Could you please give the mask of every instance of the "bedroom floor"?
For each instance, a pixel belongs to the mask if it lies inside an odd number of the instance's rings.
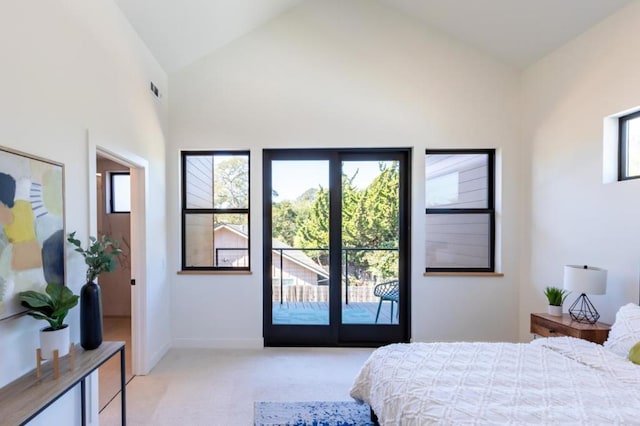
[[[219,425],[229,426],[253,424],[253,401],[279,401],[350,400],[349,391],[354,378],[373,349],[359,348],[265,348],[254,350],[181,349],[172,349],[147,376],[135,376],[127,387],[127,423],[133,425]],[[118,395],[100,414],[100,426],[120,425],[120,400]]]
[[[108,341],[125,341],[126,347],[125,353],[126,357],[126,378],[127,382],[133,377],[132,370],[131,335],[131,317],[103,317],[103,340]],[[99,368],[99,406],[101,410],[120,392],[120,359],[116,356],[111,359]]]

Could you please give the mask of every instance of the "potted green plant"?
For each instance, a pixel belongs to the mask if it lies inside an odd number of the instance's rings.
[[[20,292],[18,295],[21,305],[29,309],[27,314],[36,319],[48,321],[49,326],[40,330],[40,343],[41,355],[43,359],[52,359],[54,350],[58,350],[58,355],[61,356],[68,354],[70,347],[70,335],[68,325],[63,322],[70,310],[77,305],[79,296],[75,295],[69,288],[61,284],[49,283],[45,289],[45,293],[32,290]]]
[[[86,283],[82,286],[80,294],[80,343],[83,348],[89,350],[98,348],[102,342],[102,309],[100,285],[95,281],[102,273],[115,271],[117,264],[117,256],[122,253],[118,242],[105,235],[99,238],[91,236],[87,248],[83,248],[81,241],[75,238],[75,231],[68,235],[67,241],[75,247],[75,251],[82,255],[87,266],[86,277]]]
[[[544,293],[547,298],[548,302],[548,314],[556,316],[562,316],[562,305],[569,293],[565,290],[557,287],[547,286]]]

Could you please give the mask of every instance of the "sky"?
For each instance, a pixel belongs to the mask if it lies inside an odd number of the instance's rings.
[[[293,200],[310,188],[328,187],[329,181],[329,162],[326,160],[302,161],[273,161],[272,168],[272,185],[274,190],[278,193],[279,197],[274,197],[274,201]],[[358,169],[358,174],[353,182],[354,186],[360,189],[367,187],[380,172],[378,161],[349,161],[343,163],[343,170],[348,176],[352,176]]]

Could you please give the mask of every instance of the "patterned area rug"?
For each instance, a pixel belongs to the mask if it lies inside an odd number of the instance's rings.
[[[254,426],[373,426],[370,417],[370,407],[366,404],[360,404],[354,401],[339,401],[333,402],[314,401],[310,402],[255,402],[254,411]]]

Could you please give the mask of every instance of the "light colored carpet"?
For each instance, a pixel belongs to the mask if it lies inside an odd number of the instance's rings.
[[[254,350],[172,349],[159,363],[148,376],[135,376],[127,387],[127,424],[132,425],[231,426],[253,425],[254,401],[349,401],[349,390],[354,378],[373,349],[349,348],[266,348]],[[100,426],[120,425],[120,400],[118,396],[100,414]]]

